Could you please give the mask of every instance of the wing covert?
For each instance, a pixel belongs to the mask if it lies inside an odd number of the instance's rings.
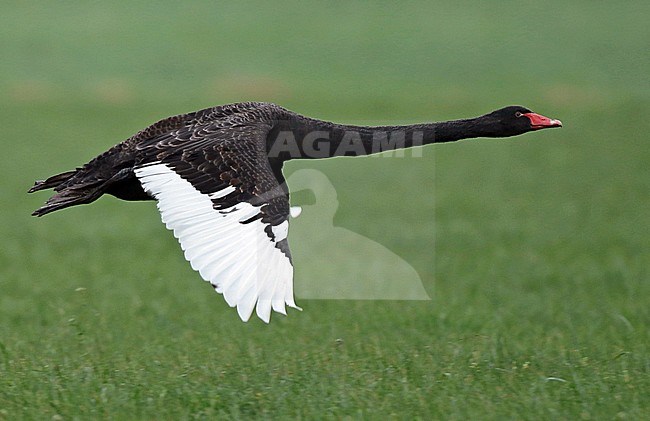
[[[144,189],[157,200],[162,220],[178,239],[191,266],[223,296],[231,307],[236,307],[242,320],[247,321],[255,308],[262,321],[269,322],[271,309],[286,315],[285,305],[297,308],[293,296],[293,268],[287,240],[288,222],[290,212],[288,192],[274,174],[266,154],[266,136],[272,125],[266,122],[244,122],[234,113],[230,119],[189,124],[147,140],[137,147],[142,153],[141,161],[134,170]]]

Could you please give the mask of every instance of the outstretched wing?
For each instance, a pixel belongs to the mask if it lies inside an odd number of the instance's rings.
[[[220,293],[231,307],[236,307],[242,320],[247,321],[255,307],[258,317],[269,323],[271,310],[285,314],[285,305],[297,308],[293,296],[293,268],[287,240],[289,209],[288,193],[274,175],[266,154],[266,136],[272,124],[262,121],[248,121],[237,115],[208,121],[198,119],[189,124],[139,143],[137,147],[142,156],[134,171],[146,192],[157,199],[162,220],[178,239],[191,266]]]

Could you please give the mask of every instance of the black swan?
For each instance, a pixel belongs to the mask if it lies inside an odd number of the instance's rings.
[[[477,137],[509,137],[535,130],[562,126],[560,121],[542,116],[520,106],[509,106],[475,118],[417,125],[368,127],[336,124],[305,117],[274,104],[249,102],[219,106],[163,119],[123,141],[79,168],[36,182],[29,192],[52,188],[56,193],[32,215],[39,216],[74,205],[90,203],[107,193],[125,200],[156,200],[163,221],[178,239],[191,266],[221,294],[232,308],[236,306],[241,320],[248,321],[255,307],[258,317],[269,323],[271,310],[286,314],[285,305],[299,309],[293,299],[293,268],[287,238],[289,216],[294,212],[290,207],[288,190],[282,172],[283,163],[290,159],[365,155],[390,150]]]

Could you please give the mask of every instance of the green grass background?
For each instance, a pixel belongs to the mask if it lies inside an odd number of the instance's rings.
[[[650,146],[648,142],[650,106],[649,3],[644,1],[606,2],[520,1],[476,2],[223,2],[0,2],[0,125],[3,145],[0,172],[0,419],[173,419],[236,418],[641,419],[650,412],[649,326],[650,322]],[[305,311],[274,317],[270,326],[254,320],[246,324],[190,269],[171,234],[165,230],[152,203],[124,203],[110,197],[37,220],[28,215],[46,199],[46,194],[25,195],[34,180],[78,165],[161,117],[243,99],[273,101],[310,116],[350,123],[409,123],[477,115],[508,104],[522,104],[566,123],[563,129],[529,134],[516,139],[473,141],[426,147],[422,158],[388,159],[361,158],[289,163],[286,173],[309,167],[325,172],[336,188],[340,205],[334,223],[383,244],[415,267],[433,299],[428,302],[299,300]]]

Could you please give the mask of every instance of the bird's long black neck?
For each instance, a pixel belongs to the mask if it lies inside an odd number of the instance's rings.
[[[498,136],[488,121],[483,117],[434,123],[397,126],[359,126],[338,124],[297,116],[290,120],[279,124],[269,135],[269,155],[281,156],[282,160],[297,158],[323,158],[339,156],[360,156],[392,150],[407,148],[435,143],[451,142],[463,139],[479,137],[494,137]]]

